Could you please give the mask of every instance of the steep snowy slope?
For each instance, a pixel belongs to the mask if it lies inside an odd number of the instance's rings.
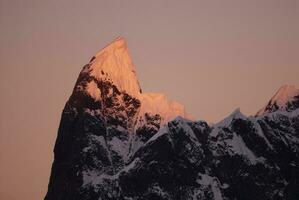
[[[94,56],[89,63],[85,65],[79,76],[71,96],[66,104],[62,114],[54,151],[54,160],[46,200],[95,200],[116,199],[139,200],[166,199],[233,200],[296,199],[299,195],[299,104],[298,91],[291,87],[284,87],[272,98],[267,106],[255,117],[248,117],[242,114],[238,109],[222,121],[212,126],[203,121],[194,121],[186,119],[187,115],[183,106],[176,102],[170,100],[163,94],[141,92],[133,65],[125,42],[123,38],[118,38]]]
[[[296,89],[296,87],[292,85],[285,85],[281,87],[277,92],[271,99],[266,106],[259,111],[258,110],[257,116],[261,115],[265,113],[269,113],[278,110],[288,110],[286,111],[293,110],[299,102],[299,89]]]
[[[118,37],[93,57],[88,65],[81,73],[94,79],[87,83],[86,91],[94,100],[100,100],[101,91],[97,85],[96,82],[102,81],[111,83],[111,85],[115,86],[119,91],[127,94],[134,98],[138,99],[140,101],[141,105],[139,116],[143,118],[146,113],[153,115],[157,114],[161,116],[162,123],[165,123],[177,116],[187,117],[184,106],[174,101],[168,100],[164,94],[154,93],[142,93],[136,75],[135,68],[130,57],[126,43],[125,38]]]
[[[46,199],[63,199],[67,197],[74,198],[79,194],[83,179],[91,179],[96,175],[114,174],[121,169],[134,152],[159,130],[160,126],[166,123],[177,115],[185,116],[185,110],[181,104],[169,100],[162,94],[142,94],[139,86],[134,67],[130,58],[125,40],[122,38],[117,38],[98,53],[84,67],[80,73],[72,94],[65,106],[62,116],[54,151],[55,155],[52,170],[48,193]]]
[[[137,78],[134,65],[133,64],[128,51],[128,48],[124,39],[120,37],[117,38],[94,56],[89,64],[91,64],[90,71],[91,69],[90,75],[94,77],[98,80],[103,80],[110,81],[114,85],[121,91],[124,91],[133,97],[137,97],[141,92],[141,90]]]

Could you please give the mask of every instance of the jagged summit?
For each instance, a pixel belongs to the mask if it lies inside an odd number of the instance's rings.
[[[284,106],[290,99],[294,97],[294,96],[299,94],[299,90],[293,85],[283,85],[277,92],[271,100],[271,102],[275,102],[280,106]]]
[[[112,82],[120,91],[124,91],[134,97],[138,96],[140,93],[140,88],[133,63],[131,59],[125,39],[121,37],[118,37],[111,43],[105,47],[95,55],[91,61],[91,75],[95,77],[96,79],[101,80],[107,80]]]
[[[162,125],[180,115],[185,118],[191,118],[186,114],[184,106],[177,102],[169,100],[164,94],[158,93],[141,93],[141,89],[136,75],[135,68],[131,59],[125,39],[122,37],[117,37],[116,39],[101,50],[92,58],[90,62],[89,75],[100,81],[107,81],[116,86],[119,91],[124,92],[137,99],[140,101],[141,105],[139,113],[139,117],[142,118],[145,114],[149,114],[153,116],[157,114],[161,117]],[[86,92],[96,101],[101,100],[101,90],[94,81],[87,82]]]
[[[95,57],[96,57],[102,54],[104,50],[105,51],[110,51],[115,49],[122,48],[127,49],[127,45],[126,41],[124,37],[119,36],[117,37],[113,40],[113,41],[109,43],[97,53],[96,53]]]
[[[228,117],[227,117],[222,120],[216,124],[215,123],[215,127],[222,126],[226,126],[232,122],[232,120],[237,119],[244,119],[248,118],[240,111],[240,108],[235,109]]]
[[[259,111],[258,110],[257,116],[262,115],[262,114],[272,112],[278,110],[287,110],[287,108],[292,101],[293,101],[296,96],[299,96],[299,89],[298,89],[293,85],[284,85],[279,88],[279,89],[275,94],[270,100],[266,106]]]
[[[187,114],[183,105],[175,101],[169,100],[164,94],[160,93],[144,93],[140,95],[141,104],[140,115],[144,115],[145,113],[154,114],[158,114],[163,117],[162,118],[162,124],[164,124],[178,116],[181,116],[185,118],[189,118]]]
[[[48,190],[45,200],[87,200],[140,199],[147,200],[158,199],[169,200],[178,199],[187,200],[191,199],[206,200],[247,200],[256,199],[283,200],[296,199],[299,195],[299,154],[299,95],[293,87],[282,87],[278,93],[272,98],[265,112],[271,112],[258,117],[246,117],[237,109],[220,123],[210,126],[204,121],[196,121],[186,120],[184,107],[178,103],[171,101],[163,94],[151,93],[141,93],[133,65],[123,38],[118,38],[102,50],[84,67],[79,76],[71,96],[65,106],[62,115],[54,150],[54,161],[52,167]],[[285,106],[286,112],[274,112],[278,105]]]

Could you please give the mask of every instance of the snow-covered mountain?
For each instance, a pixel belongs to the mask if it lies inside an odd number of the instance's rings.
[[[295,89],[297,88],[293,85],[285,85],[281,87],[277,92],[271,99],[265,107],[263,107],[259,112],[258,110],[257,116],[267,113],[269,113],[278,110],[292,110],[298,107],[299,101],[299,89]]]
[[[154,93],[143,93],[140,88],[134,67],[130,58],[125,40],[118,38],[93,57],[83,69],[80,74],[72,94],[64,108],[54,150],[54,158],[48,190],[45,200],[89,200],[112,199],[184,199],[221,200],[236,199],[240,200],[265,199],[296,199],[299,195],[299,105],[298,90],[289,86],[282,87],[266,106],[254,117],[248,117],[242,114],[238,109],[229,116],[217,124],[210,126],[204,121],[192,121],[182,105],[174,101],[169,100],[165,95]]]

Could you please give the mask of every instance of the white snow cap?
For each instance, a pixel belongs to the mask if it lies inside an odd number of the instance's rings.
[[[230,115],[214,125],[216,127],[222,127],[229,126],[231,124],[232,120],[237,119],[247,119],[247,118],[240,110],[240,108],[238,108],[234,110]]]
[[[135,68],[130,57],[127,45],[125,39],[122,37],[117,37],[113,42],[109,44],[95,55],[95,58],[91,62],[91,70],[90,75],[94,77],[99,80],[104,80],[112,82],[120,91],[124,91],[131,96],[140,100],[141,106],[139,116],[144,116],[145,113],[154,114],[152,115],[159,114],[163,118],[162,122],[163,124],[173,119],[177,116],[181,116],[185,118],[191,118],[191,116],[187,116],[185,110],[184,106],[177,102],[169,100],[164,94],[156,93],[141,93],[141,91],[138,80],[136,75]],[[87,92],[96,100],[100,100],[101,91],[99,90],[94,82],[88,83]]]
[[[92,61],[91,68],[91,75],[100,80],[109,80],[113,82],[117,87],[120,91],[124,91],[130,95],[134,97],[138,96],[140,93],[140,87],[137,78],[134,66],[130,57],[126,42],[124,38],[118,37],[111,43],[95,55],[95,59]]]
[[[142,116],[146,113],[153,114],[158,114],[163,118],[162,120],[162,124],[164,124],[178,116],[184,117],[185,118],[189,118],[186,113],[185,110],[184,106],[179,103],[178,102],[169,100],[164,94],[160,93],[144,93],[140,95],[141,107],[139,115]]]
[[[259,111],[258,111],[257,115],[259,116],[263,114],[268,112],[267,107],[275,104],[280,108],[278,109],[284,110],[288,102],[292,101],[292,100],[295,96],[299,95],[299,89],[298,89],[293,85],[283,85],[276,93],[271,99],[268,104]]]
[[[101,99],[101,91],[98,87],[96,83],[95,84],[94,80],[93,80],[87,84],[87,91],[90,96],[96,101],[100,101]]]

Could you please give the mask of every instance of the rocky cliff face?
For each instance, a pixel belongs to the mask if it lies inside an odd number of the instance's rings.
[[[54,151],[54,160],[46,200],[88,200],[111,199],[211,199],[218,200],[238,199],[242,200],[263,199],[296,199],[299,195],[299,108],[297,92],[287,92],[286,98],[282,100],[277,96],[254,117],[246,117],[238,110],[216,125],[210,126],[205,121],[190,121],[183,106],[176,102],[168,100],[165,95],[141,92],[133,65],[124,39],[118,38],[94,56],[81,72],[72,94],[63,111]],[[275,109],[268,105],[273,104],[279,102]]]

